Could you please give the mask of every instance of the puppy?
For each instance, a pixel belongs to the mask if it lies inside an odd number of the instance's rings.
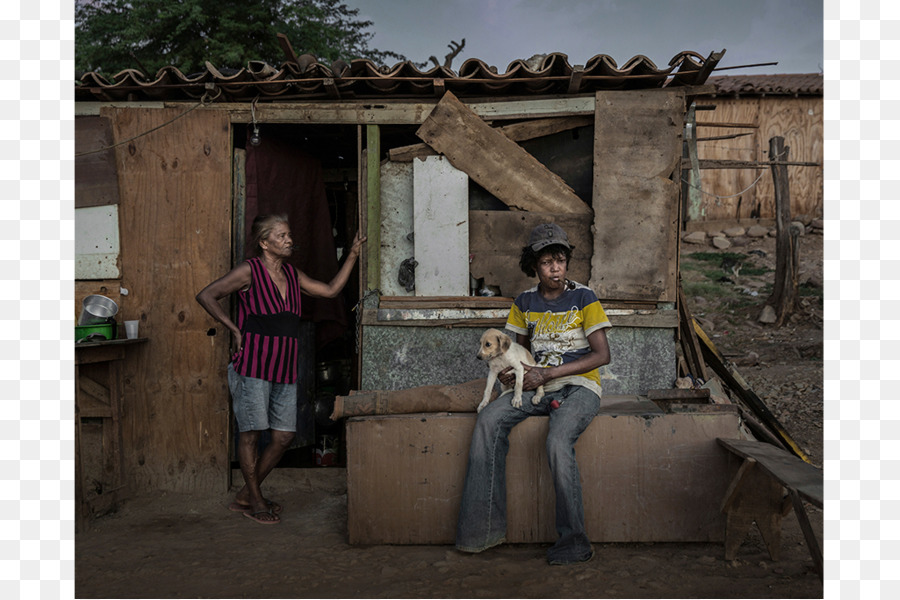
[[[508,367],[512,367],[516,375],[513,398],[510,403],[515,407],[521,407],[522,401],[524,370],[522,363],[530,365],[536,364],[532,356],[526,348],[515,342],[507,335],[496,329],[489,329],[482,335],[477,358],[489,362],[489,373],[482,401],[477,408],[478,413],[488,404],[498,373]],[[539,403],[544,394],[543,386],[539,386],[532,400],[535,405]],[[501,384],[502,391],[507,391],[511,387]]]

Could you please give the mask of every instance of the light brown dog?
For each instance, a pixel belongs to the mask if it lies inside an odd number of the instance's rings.
[[[530,352],[523,346],[515,342],[506,334],[496,329],[489,329],[482,335],[477,358],[489,362],[489,373],[482,401],[477,408],[478,413],[488,404],[498,374],[508,367],[512,367],[516,376],[513,397],[510,403],[515,407],[521,407],[522,401],[524,370],[523,363],[533,366],[536,364]],[[543,386],[539,386],[531,402],[535,405],[539,403],[544,394]],[[501,391],[507,391],[511,387],[501,383]]]

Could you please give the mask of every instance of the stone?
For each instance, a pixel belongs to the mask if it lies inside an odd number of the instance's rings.
[[[746,235],[750,237],[756,238],[760,238],[764,237],[769,234],[769,229],[765,227],[758,225],[753,225],[747,230]]]
[[[747,246],[750,242],[749,238],[745,237],[736,237],[734,238],[730,238],[729,240],[734,247],[740,247]]]
[[[732,244],[727,238],[723,237],[713,237],[712,242],[713,246],[719,249],[725,249],[730,248]]]
[[[810,223],[811,228],[814,230],[819,230],[819,231],[823,230],[824,226],[824,220],[822,219],[813,219]]]
[[[706,232],[702,231],[695,231],[685,236],[683,240],[684,242],[692,244],[707,244],[707,239]]]
[[[722,231],[716,230],[717,231],[713,231],[707,232],[707,237],[710,238],[720,237],[724,237],[725,235]]]
[[[724,230],[724,234],[730,238],[741,237],[745,235],[746,229],[742,227],[733,227]]]
[[[773,307],[769,305],[765,305],[758,319],[759,322],[766,324],[773,324],[777,320],[777,316]]]
[[[805,214],[796,215],[793,219],[800,222],[805,226],[809,226],[813,219],[811,215]]]

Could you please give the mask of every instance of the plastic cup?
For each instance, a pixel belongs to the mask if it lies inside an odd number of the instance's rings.
[[[127,339],[137,339],[138,335],[139,320],[125,320],[124,323],[126,335]]]

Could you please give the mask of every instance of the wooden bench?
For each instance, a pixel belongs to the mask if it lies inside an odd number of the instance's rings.
[[[743,460],[722,501],[721,510],[726,514],[725,555],[726,560],[732,560],[746,535],[752,522],[756,521],[772,560],[778,560],[780,555],[781,529],[781,519],[789,513],[792,506],[798,519],[818,573],[823,575],[823,558],[822,551],[810,524],[803,502],[805,500],[818,507],[823,509],[823,475],[821,470],[793,455],[771,444],[757,441],[716,438],[719,444]],[[788,496],[784,496],[784,489],[788,490]]]

